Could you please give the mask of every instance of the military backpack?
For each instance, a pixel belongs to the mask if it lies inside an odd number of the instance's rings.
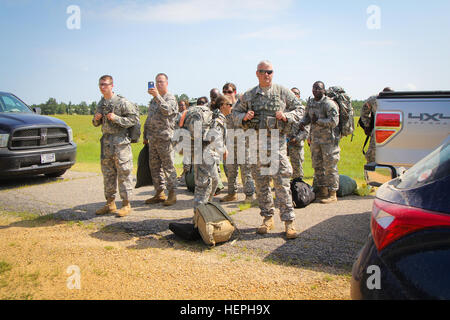
[[[141,135],[141,124],[139,119],[138,117],[138,122],[134,125],[132,127],[128,128],[128,134],[131,141],[131,143],[138,143]],[[139,116],[140,114],[138,106],[135,104],[130,102],[135,108],[135,113]]]
[[[207,134],[213,122],[213,113],[208,107],[204,106],[193,106],[188,109],[184,111],[180,119],[179,126],[181,128],[183,128],[189,131],[191,135],[191,139],[194,140],[195,137],[201,134],[202,141],[206,141]],[[195,132],[196,126],[194,125],[197,121],[201,126],[201,132]]]
[[[354,125],[354,113],[350,97],[345,91],[342,87],[336,86],[328,88],[326,95],[338,104],[339,108],[339,128],[341,137],[343,137],[352,134],[353,137]]]

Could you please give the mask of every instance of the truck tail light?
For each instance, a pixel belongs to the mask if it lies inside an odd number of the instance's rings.
[[[375,136],[377,144],[381,144],[387,141],[397,134],[401,130],[402,126],[402,116],[401,112],[376,112],[375,129]]]
[[[437,227],[450,227],[450,217],[445,215],[417,208],[395,204],[376,199],[374,199],[371,221],[371,230],[374,241],[377,248],[380,251],[393,242],[408,234],[415,232],[422,229]]]

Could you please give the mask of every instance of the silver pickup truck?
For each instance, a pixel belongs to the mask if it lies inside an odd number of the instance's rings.
[[[450,91],[410,91],[406,92],[382,92],[377,96],[378,108],[375,116],[374,131],[376,142],[376,162],[365,165],[365,178],[369,185],[378,186],[400,174],[442,144],[450,141]]]

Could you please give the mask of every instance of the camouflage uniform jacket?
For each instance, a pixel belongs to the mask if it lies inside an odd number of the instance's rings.
[[[112,98],[108,100],[103,97],[98,103],[97,106],[96,112],[103,114],[103,118],[97,121],[93,118],[92,122],[95,127],[102,125],[103,142],[104,141],[114,145],[126,144],[130,143],[130,140],[127,129],[139,122],[139,115],[135,113],[135,106],[122,96],[115,94],[113,94]],[[108,120],[106,115],[112,111],[115,115],[114,120]]]
[[[307,139],[309,135],[310,127],[309,125],[305,126],[305,130],[301,130],[300,127],[300,122],[296,122],[292,124],[290,132],[287,134],[287,138],[292,146],[303,146],[302,142]],[[296,142],[291,142],[294,138]]]
[[[214,118],[213,124],[212,124],[207,136],[209,141],[211,141],[210,145],[213,149],[215,153],[216,160],[218,160],[222,154],[226,153],[226,149],[225,145],[227,129],[226,122],[226,118],[220,111],[216,118]]]
[[[289,132],[289,127],[294,123],[302,119],[304,115],[304,108],[300,102],[290,90],[280,85],[274,84],[267,90],[264,90],[257,86],[243,94],[234,107],[232,112],[235,128],[247,128],[247,124],[251,121],[242,121],[248,111],[252,110],[255,114],[254,120],[259,118],[259,129],[267,128],[265,122],[265,115],[275,116],[275,111],[283,111],[288,122],[277,121],[281,128],[280,136]]]
[[[334,143],[340,139],[340,134],[338,125],[339,123],[339,106],[331,99],[324,95],[318,102],[313,98],[309,99],[306,109],[306,113],[303,121],[301,122],[305,125],[311,124],[310,134],[312,143],[317,143],[321,144],[330,143]],[[312,117],[314,113],[318,119],[316,123],[312,123]]]
[[[372,111],[374,116],[377,110],[377,103],[376,96],[375,95],[368,98],[363,105],[361,109],[361,113],[360,117],[365,127],[370,127],[371,118],[370,117]]]
[[[175,127],[175,123],[178,112],[178,108],[175,96],[168,92],[163,96],[158,96],[150,101],[147,119],[144,125],[144,138],[148,140],[152,138],[155,138],[163,140],[168,140],[172,139]]]

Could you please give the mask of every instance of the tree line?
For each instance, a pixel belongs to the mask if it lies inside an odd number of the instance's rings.
[[[66,114],[71,115],[93,115],[95,112],[97,106],[97,102],[93,102],[89,105],[84,101],[77,104],[60,102],[58,103],[55,98],[49,98],[46,103],[38,104],[34,104],[31,106],[32,108],[39,107],[41,110],[41,114],[46,115]],[[364,102],[365,101],[359,100],[352,100],[352,104],[354,111],[355,116],[359,116],[361,108]],[[148,113],[148,106],[144,105],[138,105],[141,116]],[[190,101],[189,97],[185,93],[180,95],[175,95],[177,101],[182,100],[180,99]]]

